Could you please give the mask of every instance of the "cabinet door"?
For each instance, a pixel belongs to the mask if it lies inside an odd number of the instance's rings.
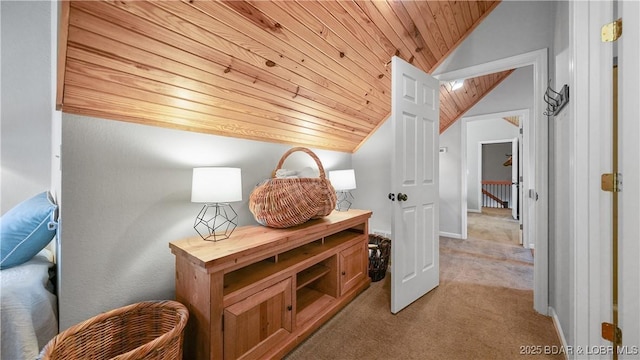
[[[367,263],[368,259],[366,255],[363,241],[344,250],[340,254],[340,281],[341,295],[343,295],[358,283],[367,273]]]
[[[259,358],[275,344],[282,340],[292,332],[292,280],[290,278],[268,287],[224,309],[224,359]]]

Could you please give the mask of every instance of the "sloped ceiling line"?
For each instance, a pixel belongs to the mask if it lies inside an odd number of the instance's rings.
[[[464,86],[457,90],[452,90],[451,86],[447,81],[440,84],[440,103],[441,107],[440,118],[440,134],[452,125],[477,103],[488,94],[515,70],[511,69],[497,73],[490,74],[464,80]]]

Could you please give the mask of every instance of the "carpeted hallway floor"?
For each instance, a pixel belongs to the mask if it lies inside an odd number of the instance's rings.
[[[563,359],[562,355],[544,354],[545,346],[561,348],[551,318],[536,313],[533,309],[533,260],[531,252],[511,242],[477,239],[462,240],[440,237],[440,285],[396,315],[390,314],[390,273],[382,281],[376,282],[302,344],[287,356],[288,360],[330,359],[516,359],[529,357],[539,359]],[[535,356],[521,355],[524,351],[535,349],[539,346],[543,353]]]
[[[513,219],[511,209],[493,208],[483,208],[481,213],[477,213],[469,212],[467,220],[468,224],[468,238],[489,240],[504,243],[519,244],[520,235],[519,222]]]

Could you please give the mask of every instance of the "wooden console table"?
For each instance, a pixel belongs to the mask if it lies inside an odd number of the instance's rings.
[[[344,212],[335,211],[328,216],[288,229],[275,229],[259,226],[238,227],[229,239],[216,242],[205,241],[197,236],[172,242],[168,245],[176,258],[176,299],[188,307],[191,315],[185,332],[184,359],[281,358],[301,342],[370,285],[368,273],[368,221],[372,212],[361,210],[351,210]]]

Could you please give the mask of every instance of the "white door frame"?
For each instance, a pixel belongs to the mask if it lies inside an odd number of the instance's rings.
[[[573,259],[572,319],[574,346],[612,345],[601,337],[600,322],[611,322],[611,247],[611,194],[601,191],[599,180],[602,173],[611,172],[611,142],[613,45],[602,43],[599,36],[601,26],[613,20],[613,6],[611,1],[571,2],[569,8],[571,61],[570,88],[573,95],[568,105],[573,115],[570,119],[570,156],[572,165],[569,182],[572,188],[570,195],[570,247]],[[601,358],[597,354],[592,358]]]
[[[523,170],[521,188],[520,206],[521,210],[519,223],[522,224],[526,232],[521,236],[524,238],[523,243],[526,248],[535,248],[533,228],[532,210],[536,203],[527,201],[525,207],[525,194],[523,189],[531,189],[534,180],[535,170],[533,159],[531,155],[530,147],[531,138],[530,109],[520,109],[516,110],[473,116],[462,118],[461,145],[462,201],[461,199],[462,229],[463,240],[468,237],[467,227],[468,223],[467,214],[468,209],[467,198],[467,169],[468,165],[467,152],[467,124],[471,121],[477,121],[497,119],[506,117],[517,116],[520,120],[520,126],[523,130],[523,147],[521,156],[522,162],[521,166]]]
[[[512,144],[514,139],[498,139],[496,140],[483,140],[478,142],[478,148],[477,152],[478,158],[478,190],[479,188],[478,197],[478,203],[482,209],[482,196],[483,166],[483,145],[496,144],[503,144],[507,143]],[[464,158],[464,154],[460,156]],[[465,216],[465,214],[462,215]]]
[[[548,119],[543,114],[546,108],[543,98],[548,79],[548,49],[542,49],[441,74],[434,76],[441,81],[450,81],[484,75],[516,68],[532,65],[534,75],[533,84],[534,104],[528,140],[534,165],[532,169],[535,173],[531,181],[525,189],[534,193],[537,200],[526,197],[522,201],[533,202],[534,210],[530,217],[532,221],[529,231],[532,235],[529,239],[535,239],[536,256],[534,262],[534,309],[541,314],[548,314],[549,293],[548,278],[549,259],[548,254]]]

